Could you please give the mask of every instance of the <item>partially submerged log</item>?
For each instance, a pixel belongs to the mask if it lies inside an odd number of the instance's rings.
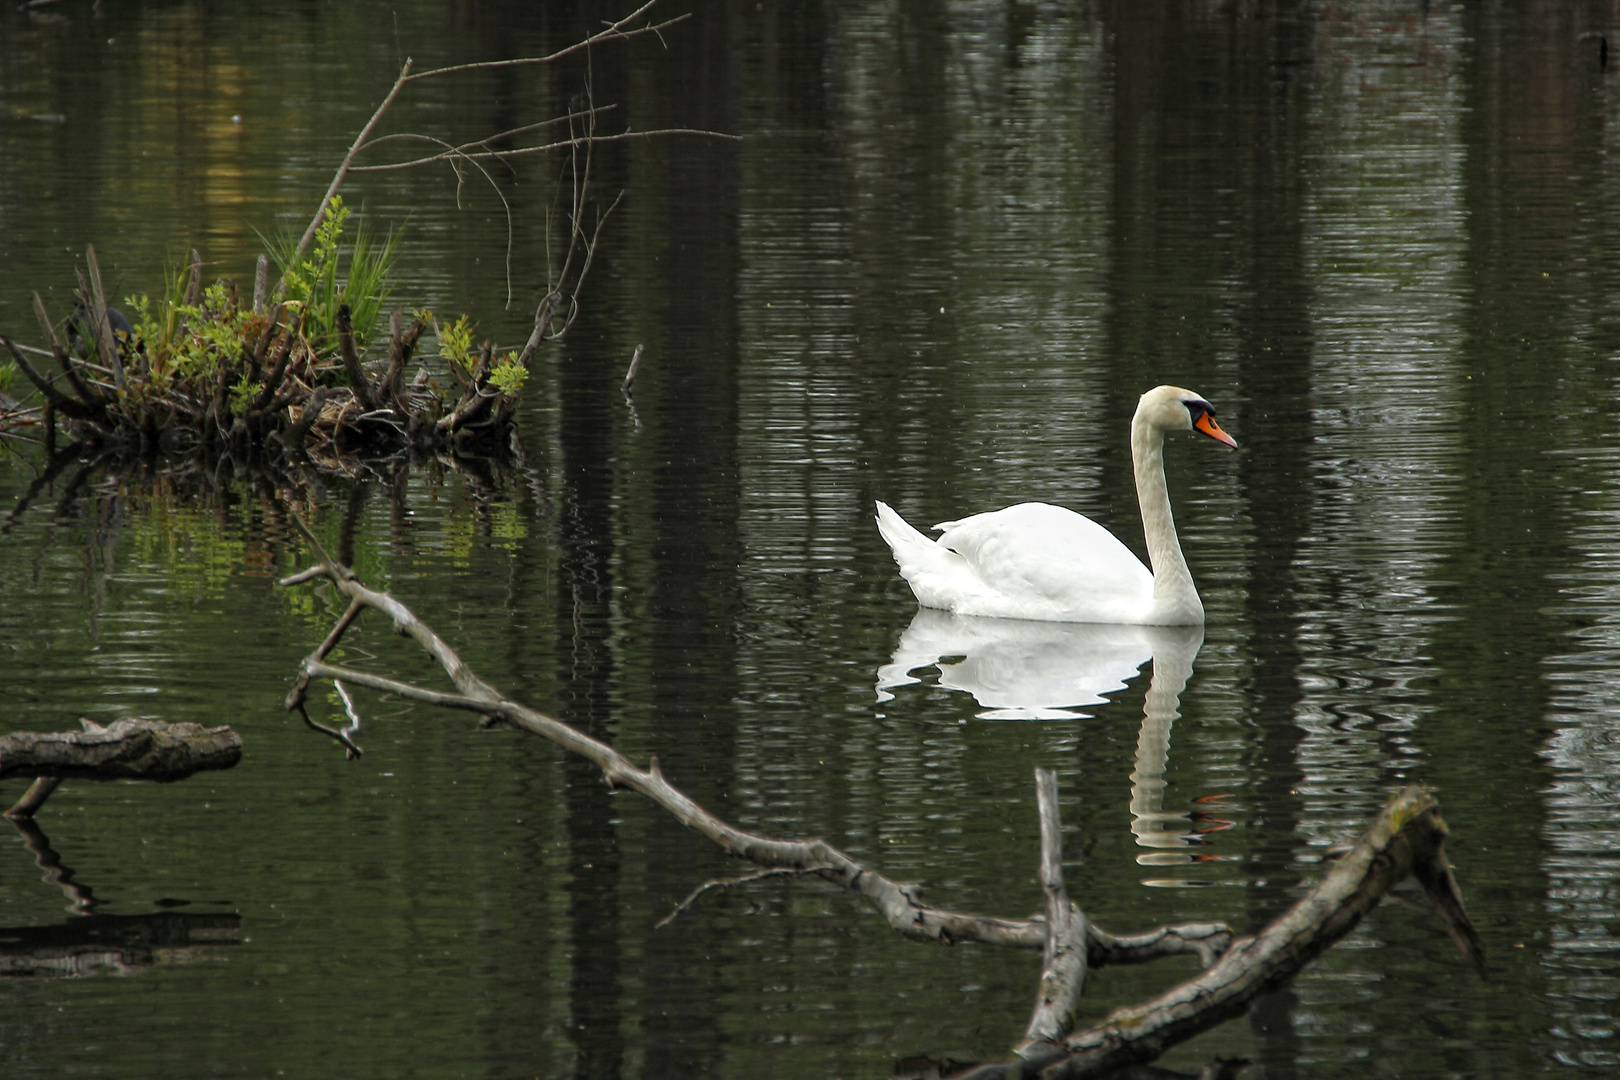
[[[678,914],[709,888],[783,874],[813,875],[864,897],[896,931],[909,938],[946,944],[969,941],[1044,949],[1045,961],[1032,1018],[1011,1062],[979,1066],[956,1075],[977,1079],[1093,1077],[1152,1060],[1170,1047],[1244,1012],[1256,997],[1284,983],[1351,930],[1408,873],[1422,884],[1456,943],[1477,966],[1483,963],[1479,939],[1469,922],[1442,847],[1446,829],[1432,794],[1415,786],[1397,794],[1370,828],[1317,887],[1256,935],[1235,941],[1220,923],[1187,924],[1129,937],[1112,935],[1093,925],[1069,898],[1063,884],[1056,784],[1050,772],[1036,772],[1042,836],[1041,878],[1047,899],[1046,914],[1017,919],[954,912],[923,903],[920,886],[895,882],[822,840],[779,840],[748,833],[714,816],[664,779],[654,758],[643,770],[604,743],[500,694],[471,671],[450,646],[393,596],[367,588],[351,570],[331,559],[296,514],[294,521],[317,553],[321,564],[282,580],[285,586],[325,577],[351,602],[325,640],[304,660],[285,706],[300,713],[308,725],[340,741],[352,757],[361,753],[350,737],[359,728],[359,717],[345,692],[352,727],[342,732],[314,723],[304,704],[311,679],[356,684],[418,702],[465,711],[545,737],[597,764],[610,784],[639,790],[689,828],[711,839],[728,853],[765,869],[732,882],[707,882],[677,907]],[[1087,968],[1181,953],[1197,954],[1206,971],[1145,1004],[1117,1010],[1104,1023],[1076,1034],[1068,1031]],[[446,693],[324,662],[347,628],[367,607],[387,615],[399,632],[415,639],[448,674],[458,692]]]
[[[39,779],[6,816],[30,817],[63,779],[178,781],[200,771],[231,768],[241,759],[242,739],[228,726],[206,728],[201,725],[126,718],[104,727],[82,718],[82,732],[16,732],[0,738],[0,780],[23,775]]]
[[[1116,1010],[1101,1024],[1040,1046],[1030,1041],[1020,1047],[1021,1064],[984,1066],[960,1075],[978,1080],[1038,1075],[1045,1080],[1068,1080],[1106,1076],[1126,1066],[1152,1061],[1168,1048],[1244,1013],[1256,997],[1283,985],[1355,927],[1394,886],[1410,874],[1420,882],[1451,937],[1476,968],[1483,969],[1483,948],[1465,910],[1442,845],[1448,831],[1432,793],[1413,785],[1394,795],[1374,822],[1317,886],[1255,935],[1237,939],[1212,967],[1148,1002]]]

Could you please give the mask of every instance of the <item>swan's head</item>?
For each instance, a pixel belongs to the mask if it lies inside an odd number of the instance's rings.
[[[1145,423],[1162,432],[1188,430],[1201,433],[1231,447],[1236,447],[1236,441],[1216,424],[1214,407],[1200,395],[1184,388],[1162,385],[1142,395],[1132,425]]]

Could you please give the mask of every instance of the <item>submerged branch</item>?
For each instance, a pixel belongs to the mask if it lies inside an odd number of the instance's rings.
[[[1084,987],[1088,956],[1086,915],[1068,897],[1062,874],[1062,837],[1056,774],[1048,769],[1036,769],[1036,782],[1041,841],[1040,875],[1046,898],[1047,938],[1044,949],[1044,962],[1035,1006],[1022,1043],[1014,1050],[1022,1057],[1030,1057],[1041,1047],[1049,1046],[1069,1032],[1076,1006]]]
[[[797,876],[812,872],[815,868],[800,869],[796,868],[772,868],[761,870],[735,878],[710,880],[699,886],[691,892],[667,915],[654,925],[654,929],[661,929],[670,924],[693,905],[699,897],[712,889],[724,889],[773,877],[786,876]]]

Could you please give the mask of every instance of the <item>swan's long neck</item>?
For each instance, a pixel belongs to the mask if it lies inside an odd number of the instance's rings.
[[[1179,543],[1172,514],[1163,464],[1164,432],[1138,415],[1132,422],[1131,441],[1135,483],[1154,582],[1154,607],[1162,614],[1179,613],[1195,622],[1202,622],[1202,606]]]

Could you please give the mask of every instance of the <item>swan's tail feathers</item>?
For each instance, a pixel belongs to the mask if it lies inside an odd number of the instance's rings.
[[[876,522],[880,533],[891,548],[903,569],[909,555],[913,559],[921,548],[934,548],[934,542],[905,521],[893,508],[881,501],[876,501]]]
[[[913,527],[888,505],[878,500],[876,521],[881,534],[891,549],[901,574],[923,606],[949,608],[949,602],[938,592],[940,583],[950,579],[962,559]]]

